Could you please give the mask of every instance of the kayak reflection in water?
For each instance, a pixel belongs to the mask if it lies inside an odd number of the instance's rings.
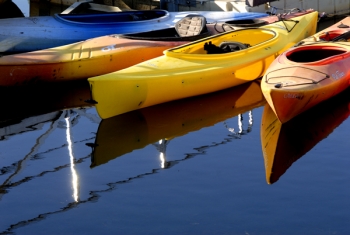
[[[10,0],[0,0],[0,19],[7,18],[24,17],[24,15],[17,5]]]

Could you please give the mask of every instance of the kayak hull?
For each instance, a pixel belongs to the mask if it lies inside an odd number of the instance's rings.
[[[217,91],[242,84],[262,77],[268,66],[282,52],[302,39],[315,33],[318,13],[314,12],[293,19],[297,21],[287,21],[270,24],[259,28],[245,29],[224,33],[190,43],[174,48],[165,51],[163,56],[159,57],[116,72],[88,79],[92,90],[92,98],[97,102],[96,107],[100,117],[106,118],[137,109],[174,100]],[[215,45],[225,41],[245,42],[252,45],[246,49],[228,53],[218,54],[208,54],[204,49],[204,45],[210,42]],[[294,27],[292,31],[285,30],[286,25],[288,29]]]
[[[45,82],[58,82],[85,79],[91,76],[95,76],[116,71],[161,55],[164,50],[174,46],[183,44],[185,42],[161,42],[123,39],[112,36],[103,36],[103,37],[61,47],[57,50],[54,48],[45,50],[0,57],[0,72],[2,75],[0,82],[0,86],[19,86],[28,85]]]
[[[346,89],[349,86],[350,72],[347,67],[350,62],[350,44],[347,42],[337,42],[318,40],[324,36],[326,31],[335,32],[333,26],[303,41],[302,45],[289,49],[277,58],[270,66],[261,82],[262,91],[267,101],[278,118],[283,123],[288,122],[289,120]],[[337,36],[340,31],[347,32],[347,29],[337,28]],[[350,23],[350,18],[345,18],[342,23]],[[334,24],[339,26],[340,23]]]

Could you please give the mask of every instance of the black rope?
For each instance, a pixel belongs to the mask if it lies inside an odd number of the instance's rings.
[[[299,22],[299,21],[294,20],[290,19],[287,20],[285,19],[280,18],[280,21],[282,21],[285,27],[288,32],[288,33],[292,31]],[[293,27],[290,29],[288,29],[286,24],[285,21],[290,21],[295,23]]]

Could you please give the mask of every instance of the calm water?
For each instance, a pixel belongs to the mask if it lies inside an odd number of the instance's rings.
[[[274,127],[280,132],[279,153],[274,159],[264,159],[262,150],[267,137],[266,128],[271,123],[266,118],[271,111],[266,105],[257,82],[248,83],[238,87],[212,94],[155,106],[101,121],[94,108],[86,106],[84,101],[90,97],[87,81],[51,86],[37,87],[32,89],[2,89],[0,95],[3,101],[0,117],[0,233],[21,234],[240,234],[244,235],[277,234],[350,234],[350,190],[348,186],[350,179],[350,158],[348,153],[350,141],[350,119],[350,90],[298,117],[286,125]]]

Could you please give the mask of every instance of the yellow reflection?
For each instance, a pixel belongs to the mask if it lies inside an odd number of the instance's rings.
[[[229,89],[218,92],[162,104],[119,115],[112,118],[102,120],[99,125],[98,132],[96,136],[95,143],[98,147],[93,148],[91,167],[95,167],[106,163],[111,160],[121,156],[134,150],[143,148],[151,143],[158,149],[159,143],[165,143],[164,148],[162,150],[163,155],[158,154],[157,158],[160,157],[166,159],[166,147],[172,139],[194,132],[203,128],[211,126],[237,116],[242,113],[246,116],[245,112],[249,112],[247,120],[249,120],[248,128],[245,126],[244,135],[251,130],[253,123],[252,113],[250,111],[267,103],[261,91],[259,80]],[[228,127],[229,131],[234,132],[229,136],[234,135],[235,129]],[[170,163],[165,160],[165,168],[169,167]],[[240,133],[236,133],[238,139]]]
[[[67,117],[65,118],[66,122],[66,127],[67,125],[66,133],[68,145],[69,154],[70,158],[70,167],[72,175],[72,179],[73,195],[75,202],[78,202],[79,198],[78,197],[78,177],[75,169],[74,158],[72,148],[72,144],[70,132],[70,126],[69,117]]]

